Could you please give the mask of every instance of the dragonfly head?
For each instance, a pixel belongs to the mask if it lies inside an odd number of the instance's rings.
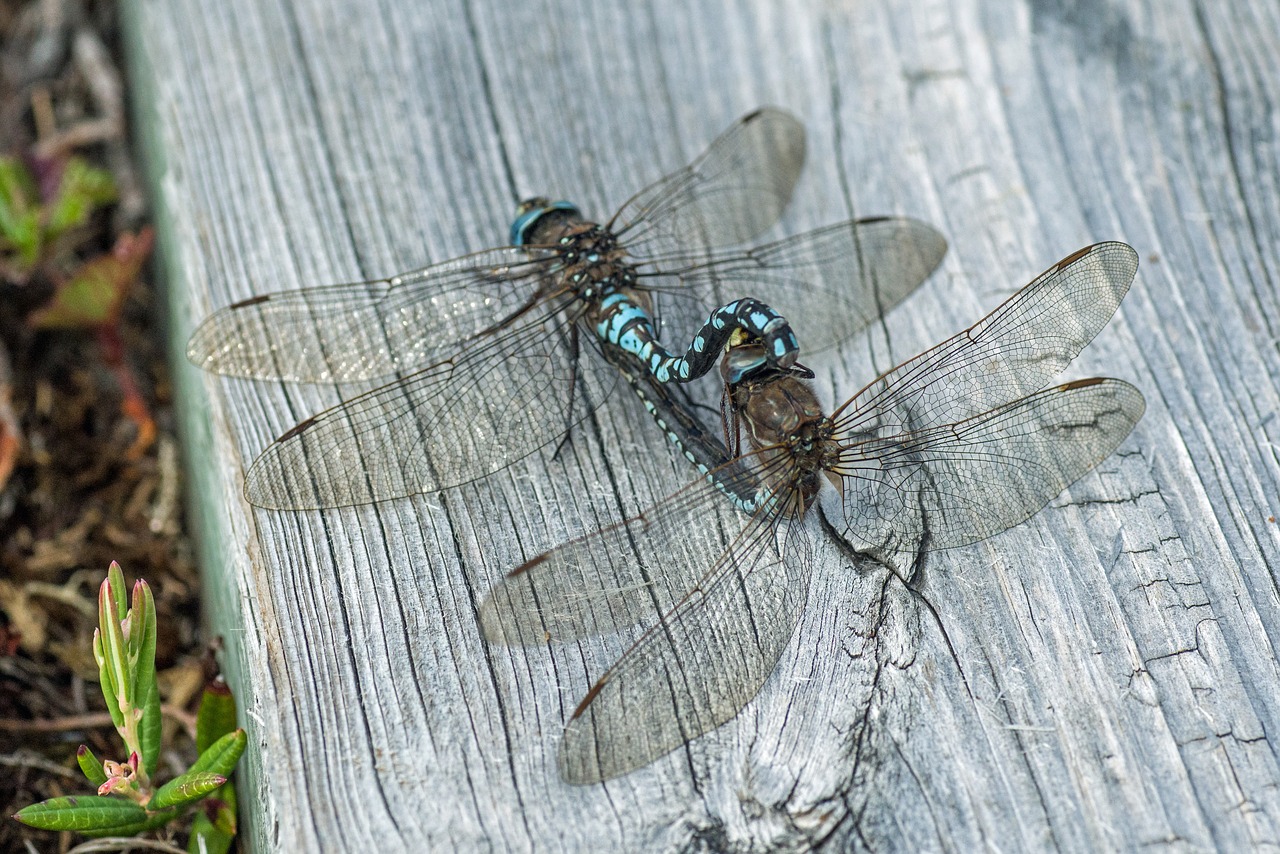
[[[750,379],[769,365],[765,349],[760,343],[731,344],[726,349],[721,364],[721,374],[726,386],[731,389]]]
[[[776,352],[776,346],[760,341],[739,329],[734,332],[726,348],[721,364],[721,373],[726,386],[731,389],[750,380],[761,380],[768,376],[790,376],[801,379],[811,379],[815,376],[812,371],[795,361],[795,352],[790,353],[788,358],[780,360],[775,352],[771,352],[771,345]]]
[[[545,197],[535,197],[523,201],[518,207],[510,232],[510,243],[514,246],[541,245],[553,244],[565,227],[581,219],[581,212],[575,205],[567,201],[553,201]]]
[[[745,427],[753,446],[759,448],[771,445],[786,445],[794,452],[809,454],[828,421],[813,391],[804,380],[813,376],[809,370],[800,366],[783,368],[768,362],[763,345],[750,344],[728,348],[721,366],[722,376],[726,384],[726,398],[734,418]]]

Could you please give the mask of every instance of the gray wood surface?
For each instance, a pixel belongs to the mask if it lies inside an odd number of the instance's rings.
[[[257,292],[386,275],[503,241],[515,201],[545,191],[604,214],[641,185],[685,163],[743,111],[771,102],[801,115],[809,131],[809,165],[779,234],[854,215],[905,213],[935,224],[953,244],[942,271],[874,333],[813,359],[825,400],[842,399],[890,365],[968,325],[1067,252],[1106,238],[1136,246],[1143,265],[1117,317],[1064,376],[1118,375],[1144,390],[1149,410],[1122,449],[1028,523],[979,545],[934,556],[917,592],[847,557],[818,529],[809,607],[770,681],[736,720],[642,770],[603,785],[571,788],[556,777],[555,750],[564,718],[625,641],[613,638],[548,649],[488,648],[477,633],[476,605],[501,573],[570,535],[641,508],[690,476],[630,396],[616,393],[555,462],[539,456],[471,488],[371,508],[291,514],[250,510],[239,495],[245,464],[278,433],[353,390],[220,380],[177,366],[213,630],[221,634],[253,744],[242,767],[242,829],[255,850],[764,850],[826,844],[864,850],[1236,850],[1280,848],[1280,769],[1272,736],[1280,730],[1280,598],[1272,569],[1280,565],[1280,309],[1280,7],[1274,0],[809,2],[607,3],[573,0],[380,2],[135,0],[128,4],[138,126],[151,160],[176,350],[207,311]]]

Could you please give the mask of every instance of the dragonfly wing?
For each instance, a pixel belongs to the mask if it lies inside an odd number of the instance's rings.
[[[1107,242],[1082,249],[1053,266],[972,327],[890,370],[841,406],[833,416],[840,431],[870,437],[899,435],[972,418],[1038,390],[1059,373],[1109,321],[1132,282],[1139,261],[1133,249],[1123,243]]]
[[[655,284],[656,302],[663,321],[664,336],[673,343],[691,340],[697,324],[706,319],[706,305],[719,306],[733,298],[751,296],[764,302],[786,317],[795,329],[805,352],[815,352],[842,342],[872,324],[913,291],[937,269],[948,247],[945,238],[928,224],[905,217],[886,217],[843,222],[743,251],[676,257],[643,263],[642,277],[675,276],[685,288],[666,292]],[[697,298],[700,308],[661,310],[665,303],[678,301],[685,292]]]
[[[762,511],[712,566],[705,579],[648,631],[596,682],[567,724],[558,759],[562,778],[575,784],[599,782],[636,769],[732,719],[759,690],[791,638],[808,594],[811,560],[802,524]],[[780,552],[777,536],[780,521],[786,528],[786,542]]]
[[[480,625],[483,636],[492,643],[534,645],[611,632],[658,619],[695,586],[750,520],[710,479],[700,479],[635,517],[568,542],[524,564],[497,584],[480,606]],[[754,457],[747,457],[716,470],[716,480],[741,493],[753,496],[759,477]]]
[[[639,258],[663,256],[678,248],[726,246],[746,242],[776,223],[790,199],[805,160],[805,131],[793,115],[775,108],[762,108],[744,116],[713,142],[693,163],[640,191],[621,207],[609,225],[631,254]]]
[[[269,509],[311,509],[359,505],[450,488],[491,474],[563,436],[565,429],[586,417],[607,395],[617,377],[599,358],[577,358],[565,318],[554,312],[494,337],[487,337],[458,355],[355,398],[298,424],[265,450],[246,475],[246,496],[252,504]]]
[[[846,538],[876,553],[915,553],[920,549],[957,547],[981,540],[1028,519],[1068,486],[1110,455],[1131,431],[1146,409],[1142,394],[1130,384],[1114,379],[1087,379],[1051,388],[961,422],[897,436],[854,441],[846,446],[834,471],[842,476]]]
[[[506,248],[483,251],[384,280],[292,290],[254,297],[216,311],[201,324],[188,342],[188,359],[204,370],[231,376],[304,382],[344,382],[386,377],[432,362],[536,301],[541,282],[557,265],[555,258],[532,258],[523,249]]]

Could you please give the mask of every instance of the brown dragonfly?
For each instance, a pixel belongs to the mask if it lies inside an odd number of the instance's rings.
[[[653,623],[595,683],[568,721],[558,759],[563,778],[574,783],[592,783],[634,770],[731,719],[758,692],[792,635],[807,597],[811,564],[809,539],[802,521],[827,481],[842,512],[841,534],[856,550],[900,566],[929,551],[972,544],[1024,521],[1113,452],[1142,416],[1146,405],[1140,391],[1119,379],[1092,378],[1045,387],[1111,319],[1137,272],[1137,253],[1124,243],[1108,242],[1082,249],[1057,263],[972,327],[895,367],[826,415],[799,368],[770,365],[757,342],[742,342],[724,354],[727,435],[746,437],[740,456],[634,518],[561,545],[516,569],[493,589],[481,606],[481,631],[494,644],[542,644]]]

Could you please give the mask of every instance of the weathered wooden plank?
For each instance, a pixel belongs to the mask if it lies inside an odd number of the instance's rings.
[[[795,230],[852,215],[899,212],[930,220],[953,241],[944,271],[872,335],[812,359],[828,400],[971,322],[1056,259],[1097,239],[1126,239],[1144,262],[1119,315],[1067,374],[1123,376],[1145,391],[1149,412],[1120,451],[1029,523],[980,545],[934,556],[917,593],[846,555],[816,529],[814,581],[801,626],[769,683],[735,721],[646,769],[601,786],[570,788],[557,779],[554,751],[565,716],[624,642],[610,638],[552,650],[486,648],[475,627],[476,604],[500,573],[570,535],[640,508],[689,476],[629,398],[617,394],[557,460],[534,459],[470,489],[370,508],[295,515],[248,510],[238,495],[244,464],[276,434],[352,389],[284,387],[208,378],[180,366],[191,472],[204,530],[212,624],[229,639],[229,667],[254,733],[242,826],[259,849],[563,848],[797,847],[819,841],[870,849],[1236,849],[1277,845],[1277,680],[1278,426],[1280,228],[1277,125],[1280,8],[1268,0],[1216,4],[1019,2],[599,4],[582,2],[345,4],[332,0],[231,4],[136,0],[130,7],[141,128],[151,155],[173,303],[175,349],[208,310],[259,291],[385,275],[502,241],[514,202],[536,191],[564,195],[599,213],[688,159],[745,109],[775,102],[805,118],[810,163],[784,227]]]

